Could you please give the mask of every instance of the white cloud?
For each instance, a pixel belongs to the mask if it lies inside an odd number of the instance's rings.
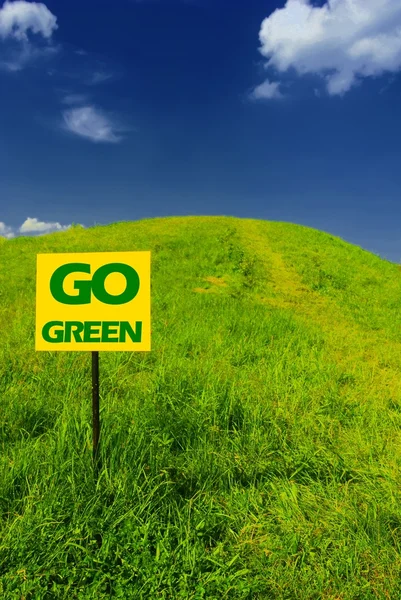
[[[0,60],[0,67],[10,71],[19,71],[34,59],[48,56],[57,52],[57,48],[49,45],[52,34],[58,27],[56,18],[47,8],[44,4],[22,0],[11,2],[6,1],[0,9],[0,39],[7,43],[2,52],[4,57]],[[34,46],[29,39],[27,34],[29,30],[34,34],[42,36],[48,43],[45,47]]]
[[[8,226],[7,226],[2,222],[0,222],[0,237],[10,238],[14,237],[14,233],[12,228]]]
[[[122,138],[117,135],[117,131],[121,129],[100,111],[91,105],[82,107],[65,110],[63,113],[63,128],[72,133],[89,139],[95,142],[119,142]]]
[[[254,88],[250,96],[255,99],[267,99],[282,98],[283,96],[278,88],[280,84],[277,82],[271,82],[267,79],[266,81]]]
[[[0,11],[0,36],[4,38],[11,37],[21,41],[28,41],[27,32],[29,29],[36,34],[40,34],[45,38],[49,39],[52,35],[53,31],[57,28],[56,18],[43,3],[29,2],[22,0],[17,0],[13,2],[6,1]]]
[[[262,22],[259,37],[261,44],[260,53],[268,59],[266,67],[273,67],[281,73],[293,67],[299,75],[308,74],[319,74],[325,78],[329,95],[342,95],[358,82],[359,78],[401,71],[401,0],[330,0],[321,7],[313,6],[309,0],[287,0],[284,8],[277,9]]]
[[[19,230],[20,233],[37,232],[46,232],[60,230],[66,230],[71,226],[61,226],[60,223],[56,222],[53,223],[40,221],[36,218],[28,217],[20,227]]]
[[[16,237],[19,234],[37,234],[37,236],[45,235],[51,233],[58,231],[64,231],[71,228],[72,224],[64,226],[57,222],[46,222],[40,221],[36,218],[28,217],[17,230],[0,222],[0,236],[9,239]]]

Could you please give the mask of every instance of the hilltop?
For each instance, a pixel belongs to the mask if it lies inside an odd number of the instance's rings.
[[[401,354],[401,274],[399,266],[328,233],[295,224],[228,217],[161,217],[60,232],[35,238],[0,239],[0,513],[0,597],[70,598],[252,598],[401,598],[400,538],[401,516],[399,487],[401,404],[399,369]],[[151,295],[152,351],[140,353],[100,352],[101,448],[104,468],[96,488],[91,469],[91,389],[89,352],[34,352],[36,253],[122,251],[151,250]]]

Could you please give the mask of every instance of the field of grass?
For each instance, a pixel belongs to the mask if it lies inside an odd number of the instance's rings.
[[[401,395],[399,369],[401,362],[401,271],[397,265],[326,233],[294,224],[227,217],[169,217],[70,230],[36,238],[22,237],[0,242],[0,600],[97,599],[192,600],[249,599],[360,600],[401,599]],[[151,250],[151,294],[152,350],[148,352],[99,352],[102,469],[96,482],[92,467],[91,352],[35,352],[36,254],[45,252],[126,251]]]

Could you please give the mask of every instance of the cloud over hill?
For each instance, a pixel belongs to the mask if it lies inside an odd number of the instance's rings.
[[[28,217],[19,228],[14,228],[5,224],[6,223],[0,221],[0,237],[9,239],[23,235],[41,236],[58,231],[65,231],[72,227],[72,224],[62,226],[59,222],[47,222],[41,221],[36,218]]]
[[[344,95],[363,78],[380,76],[385,73],[395,73],[401,71],[401,0],[329,0],[321,6],[316,6],[309,0],[287,0],[284,7],[276,10],[262,22],[259,34],[261,44],[260,53],[268,59],[266,67],[272,67],[279,72],[286,72],[292,67],[298,75],[317,74],[324,78],[329,95]],[[273,87],[273,83],[256,87],[252,97],[277,98],[277,91]]]

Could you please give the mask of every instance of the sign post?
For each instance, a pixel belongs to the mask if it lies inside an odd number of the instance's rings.
[[[99,406],[99,355],[98,351],[92,351],[92,404],[93,426],[93,463],[96,476],[99,469],[99,460],[98,447],[100,431]]]
[[[150,292],[150,251],[129,252],[100,252],[37,254],[36,291],[36,326],[35,351],[92,351],[93,458],[95,473],[99,464],[100,419],[99,414],[99,351],[151,351]]]

